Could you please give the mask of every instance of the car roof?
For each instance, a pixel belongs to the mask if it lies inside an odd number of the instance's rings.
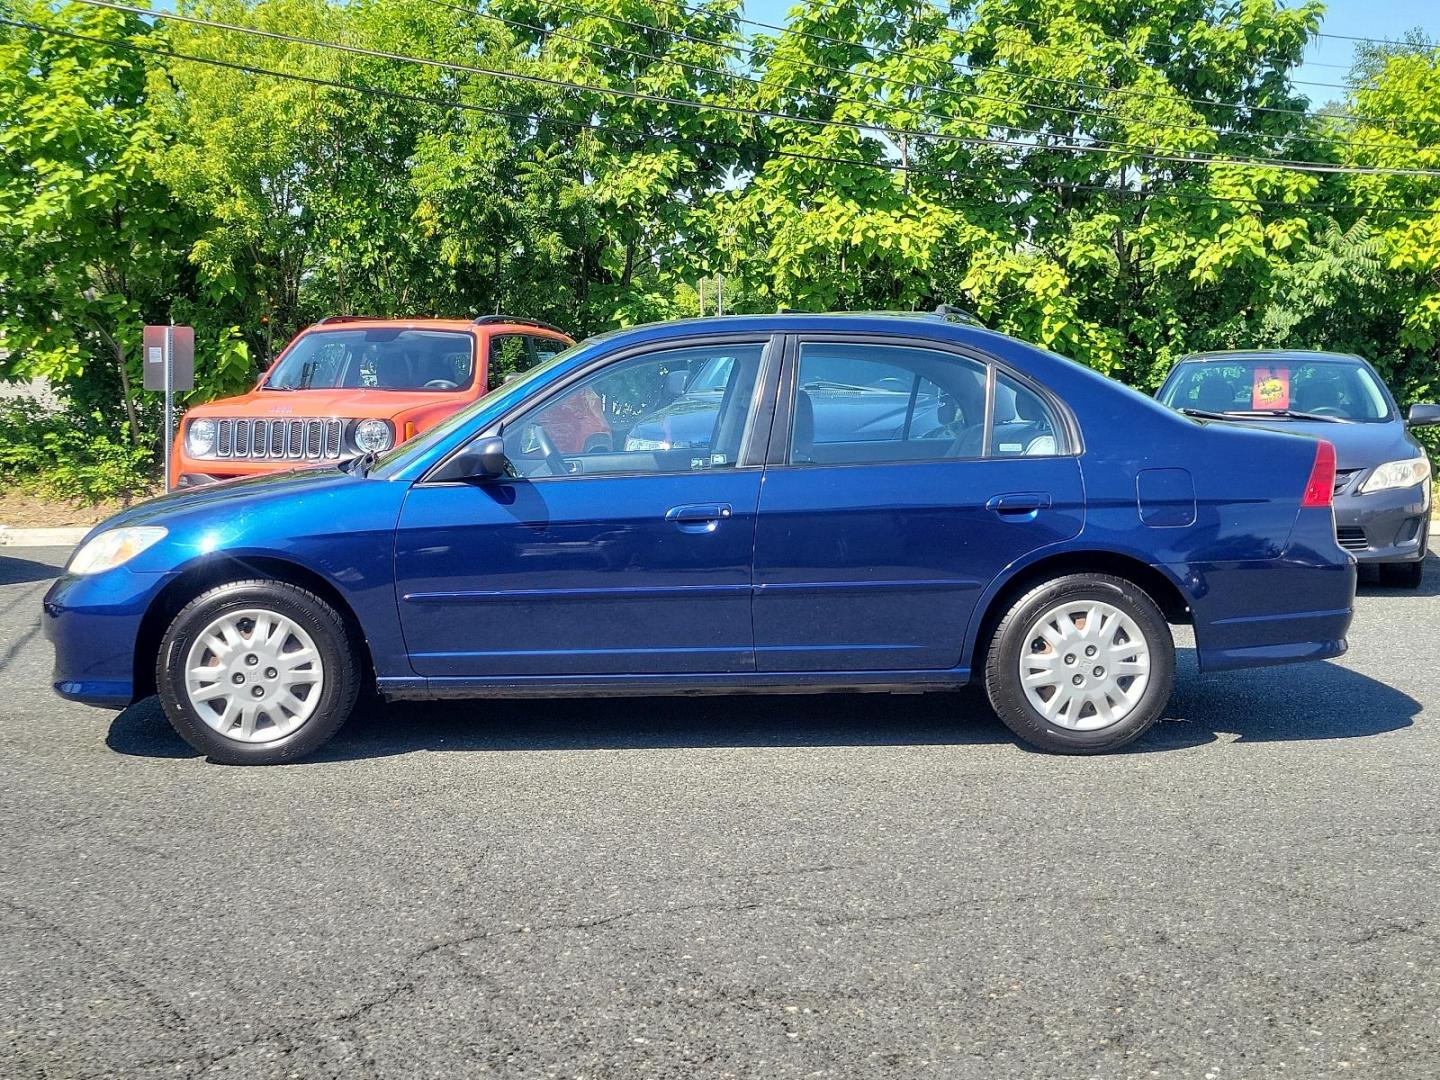
[[[307,331],[361,328],[396,329],[433,329],[469,332],[473,331],[545,333],[561,335],[570,340],[574,339],[558,327],[535,320],[514,316],[482,316],[478,318],[440,318],[428,317],[392,318],[352,315],[324,317],[308,327]]]
[[[632,338],[641,341],[721,333],[770,333],[832,331],[840,329],[851,332],[913,333],[917,336],[943,337],[952,340],[965,340],[979,337],[1012,341],[1019,340],[982,327],[969,316],[925,311],[863,311],[817,312],[780,311],[771,313],[710,316],[653,322],[605,332],[590,339],[595,342]]]
[[[1352,362],[1367,363],[1364,358],[1354,354],[1309,350],[1267,349],[1246,349],[1242,350],[1214,350],[1191,354],[1181,357],[1176,364],[1204,362],[1220,362],[1251,359],[1272,361],[1287,360],[1298,362]]]

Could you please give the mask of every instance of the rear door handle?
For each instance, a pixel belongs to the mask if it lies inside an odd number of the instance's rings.
[[[986,508],[1002,516],[1033,514],[1042,509],[1048,509],[1051,505],[1051,497],[1049,493],[1037,492],[1025,492],[995,495],[987,501]]]
[[[731,504],[713,503],[711,504],[691,504],[676,506],[666,512],[665,519],[675,524],[685,532],[710,532],[716,529],[719,522],[732,516]]]

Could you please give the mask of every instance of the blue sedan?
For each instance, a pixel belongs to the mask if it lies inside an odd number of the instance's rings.
[[[1139,737],[1165,709],[1176,666],[1170,623],[1192,622],[1202,671],[1333,657],[1345,651],[1356,564],[1337,542],[1331,504],[1336,454],[1322,439],[1189,419],[1074,362],[997,333],[928,316],[774,314],[667,323],[592,338],[506,384],[437,428],[383,455],[174,493],[124,512],[92,531],[44,600],[44,626],[56,649],[54,688],[64,697],[116,709],[156,692],[180,736],[218,762],[275,764],[313,752],[340,728],[365,683],[390,699],[763,692],[948,690],[978,678],[1000,718],[1024,740],[1048,750],[1081,754],[1113,750]],[[561,437],[580,417],[594,434],[581,453]]]

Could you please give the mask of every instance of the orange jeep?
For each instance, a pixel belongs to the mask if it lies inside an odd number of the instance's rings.
[[[172,449],[172,484],[182,487],[339,460],[368,451],[384,451],[439,422],[501,384],[573,344],[572,339],[553,325],[495,314],[471,320],[409,319],[394,320],[352,316],[330,317],[299,333],[250,392],[190,408],[182,421]],[[585,416],[575,416],[561,452],[574,453],[608,442],[611,436],[600,402],[594,402]]]

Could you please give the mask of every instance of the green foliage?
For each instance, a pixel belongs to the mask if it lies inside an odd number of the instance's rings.
[[[48,28],[157,48],[149,53],[13,27],[0,30],[0,340],[0,377],[49,377],[83,417],[98,412],[121,444],[158,451],[158,401],[139,390],[139,326],[171,319],[197,326],[197,401],[242,390],[292,333],[325,314],[461,315],[500,310],[551,320],[578,334],[697,312],[723,274],[726,311],[968,305],[988,322],[1149,390],[1184,352],[1212,347],[1264,345],[1354,350],[1377,363],[1404,402],[1440,396],[1440,215],[1396,209],[1440,210],[1440,182],[1428,177],[1302,174],[1244,163],[1278,157],[1354,165],[1440,168],[1440,51],[1418,34],[1402,47],[1360,49],[1346,99],[1314,111],[1290,78],[1323,14],[1319,2],[1149,0],[819,0],[797,4],[785,32],[746,38],[733,0],[657,5],[641,0],[484,0],[476,6],[412,0],[191,0],[183,9],[207,18],[449,63],[430,67],[67,4],[0,0],[14,17]],[[256,76],[256,66],[373,91]],[[576,84],[568,88],[463,70],[468,66]],[[1215,154],[1238,162],[1214,167],[1182,159]],[[238,66],[220,68],[164,54],[168,50]],[[101,455],[67,442],[64,455]]]
[[[133,446],[120,439],[102,412],[85,415],[48,411],[29,401],[15,400],[0,409],[0,477],[7,485],[15,485],[53,497],[88,500],[127,499],[147,492],[153,485],[153,457],[148,449]]]

